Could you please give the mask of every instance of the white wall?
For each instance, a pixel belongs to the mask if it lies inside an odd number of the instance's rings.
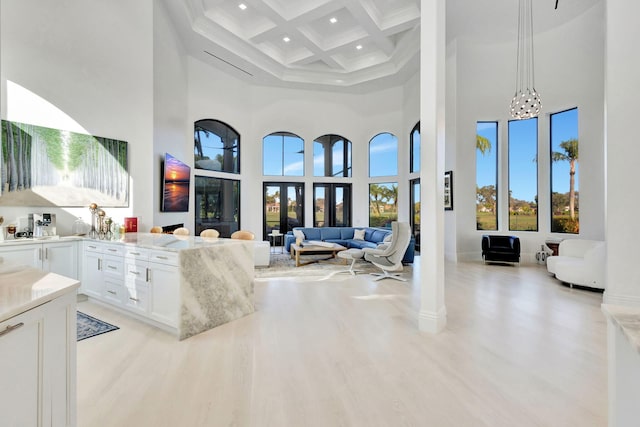
[[[2,108],[1,115],[3,119],[83,132],[129,142],[130,208],[108,208],[106,213],[119,223],[127,215],[141,216],[143,224],[150,222],[153,216],[152,201],[153,176],[151,172],[153,92],[152,81],[153,54],[152,25],[152,0],[127,1],[73,0],[58,2],[35,0],[10,0],[1,2],[1,60]],[[3,208],[2,213],[6,220],[11,221],[30,212],[48,211],[58,214],[58,230],[60,234],[69,234],[76,215],[89,219],[88,209],[35,208]],[[30,108],[6,95],[7,81],[14,82],[51,104],[42,108]],[[51,120],[53,107],[58,109],[68,117],[65,123]]]
[[[152,225],[167,225],[183,223],[192,230],[193,212],[176,213],[172,212],[161,212],[162,172],[162,162],[166,152],[193,167],[193,127],[187,124],[188,95],[187,62],[185,51],[167,13],[165,2],[154,1],[153,52],[153,156],[152,162],[153,178],[153,218]],[[193,196],[193,184],[190,190]]]
[[[579,107],[579,129],[580,151],[579,169],[580,209],[580,238],[604,239],[604,175],[603,116],[604,6],[600,3],[566,25],[535,37],[536,87],[541,93],[544,113],[539,117],[539,167],[538,172],[539,232],[509,232],[508,227],[508,207],[507,135],[508,107],[514,91],[515,61],[515,43],[487,45],[467,40],[457,40],[455,67],[449,67],[447,78],[455,80],[455,93],[448,93],[448,102],[456,103],[454,164],[447,157],[447,168],[452,167],[454,171],[454,207],[458,256],[462,259],[480,259],[480,237],[484,232],[476,231],[475,216],[475,145],[476,121],[499,121],[499,154],[502,167],[499,181],[500,217],[499,232],[517,235],[521,238],[523,261],[533,262],[535,252],[550,234],[549,193],[549,114],[574,107]],[[565,238],[579,237],[573,235],[557,234]],[[447,134],[447,146],[451,142]]]
[[[313,182],[328,181],[323,177],[313,178],[313,141],[315,137],[330,133],[342,135],[353,142],[353,178],[330,179],[334,182],[353,182],[353,224],[357,226],[368,226],[368,141],[380,132],[391,132],[397,136],[402,147],[399,162],[408,156],[408,135],[415,122],[409,127],[404,126],[403,90],[402,86],[362,95],[321,91],[252,86],[197,60],[189,58],[189,123],[206,118],[221,120],[236,129],[241,134],[241,227],[255,232],[259,237],[262,229],[262,181],[277,181],[304,182],[306,195],[305,217],[306,225],[311,226],[313,222],[312,189]],[[262,137],[277,131],[290,131],[305,140],[305,177],[262,177]],[[196,174],[230,178],[229,174],[225,174],[196,170]],[[408,217],[406,205],[400,208],[405,221]],[[405,165],[403,182],[408,180]],[[399,197],[408,200],[408,195],[400,193]],[[375,179],[379,182],[386,182],[385,178]]]
[[[638,261],[638,236],[640,236],[640,224],[637,219],[637,213],[640,207],[640,200],[637,196],[637,184],[640,173],[637,160],[640,156],[640,146],[635,137],[637,133],[637,95],[640,90],[640,59],[633,52],[637,52],[637,44],[640,39],[640,29],[635,21],[640,11],[640,4],[633,2],[625,5],[612,1],[607,1],[606,82],[606,125],[607,202],[606,233],[608,245],[607,264],[607,288],[604,301],[611,303],[640,306],[640,273],[637,267]],[[638,420],[636,416],[628,420]]]

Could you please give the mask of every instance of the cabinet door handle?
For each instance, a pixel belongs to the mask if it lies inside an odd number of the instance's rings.
[[[110,248],[106,249],[111,252],[117,252],[117,249]]]
[[[40,248],[38,248],[38,260],[41,261],[42,261],[42,249]]]
[[[98,259],[98,271],[101,271],[102,269],[102,261],[99,257]]]
[[[48,248],[45,248],[45,259],[48,260]]]
[[[137,271],[129,271],[130,274],[138,275],[141,274]]]
[[[135,302],[139,302],[139,299],[133,297],[129,297],[129,299]]]
[[[113,295],[116,295],[116,292],[111,290],[107,290],[107,292]]]
[[[19,328],[25,325],[23,324],[25,323],[21,322],[15,325],[9,325],[2,331],[0,331],[0,336],[6,335],[7,334]]]
[[[106,267],[112,270],[117,270],[117,267],[110,265],[109,265]]]
[[[150,269],[148,268],[146,268],[146,282],[150,282]]]
[[[165,256],[156,256],[156,258],[164,260],[165,260],[169,259]]]
[[[132,252],[129,254],[136,256],[140,255],[140,253],[138,252]]]
[[[88,248],[93,249],[97,249],[97,246],[89,245],[88,244]]]

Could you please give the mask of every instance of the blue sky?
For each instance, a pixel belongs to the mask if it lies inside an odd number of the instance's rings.
[[[537,189],[536,175],[537,165],[534,161],[536,157],[536,127],[539,122],[535,119],[509,122],[509,135],[511,149],[509,153],[509,184],[513,192],[513,197],[521,200],[534,201]],[[479,154],[476,159],[477,180],[478,186],[495,184],[496,176],[496,131],[495,122],[478,122],[477,127],[477,133],[487,138],[491,142],[492,150],[483,156]],[[552,129],[551,140],[553,151],[564,152],[558,145],[563,141],[574,138],[578,138],[578,109],[574,109],[551,115]],[[565,193],[569,191],[569,161],[553,163],[553,179],[552,186],[554,192]],[[578,174],[579,167],[576,167],[576,190],[578,190]],[[539,128],[539,132],[546,131]]]

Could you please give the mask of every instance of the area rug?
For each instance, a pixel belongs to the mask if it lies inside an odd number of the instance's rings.
[[[295,265],[295,260],[291,258],[289,254],[273,254],[272,252],[269,267],[256,268],[256,278],[279,278],[309,276],[325,277],[333,273],[343,270],[348,270],[351,262],[344,264],[344,260],[339,258],[319,262],[297,267]],[[362,260],[356,262],[354,269],[361,271],[360,275],[382,271],[370,263]],[[304,262],[314,259],[319,259],[326,258],[327,255],[309,255],[303,257]],[[412,267],[410,266],[404,266],[404,272],[410,272]],[[346,273],[345,276],[350,276]]]
[[[115,330],[119,329],[118,327],[110,324],[78,311],[77,314],[77,341],[78,341]]]

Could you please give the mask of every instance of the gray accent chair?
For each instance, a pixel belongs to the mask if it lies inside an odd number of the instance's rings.
[[[403,281],[407,281],[407,279],[401,277],[401,273],[392,273],[402,271],[403,267],[402,260],[411,240],[411,231],[409,223],[393,221],[391,225],[392,229],[392,240],[387,244],[382,244],[375,248],[363,248],[364,256],[365,260],[370,262],[382,270],[382,273],[372,273],[372,275],[377,276],[376,281],[388,278]]]

